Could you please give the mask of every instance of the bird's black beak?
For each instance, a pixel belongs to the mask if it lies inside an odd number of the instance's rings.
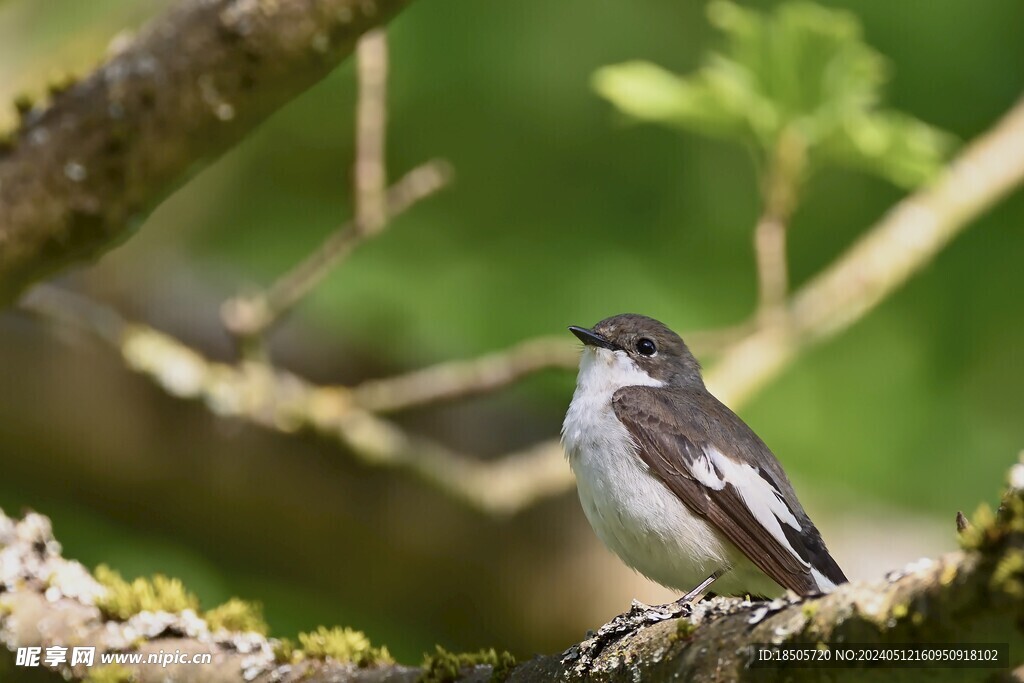
[[[569,330],[581,341],[587,346],[591,346],[608,349],[613,351],[621,349],[620,347],[599,334],[589,329],[575,326],[569,326]]]

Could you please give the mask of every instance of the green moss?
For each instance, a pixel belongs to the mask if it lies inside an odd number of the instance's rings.
[[[449,683],[459,679],[463,670],[478,666],[492,666],[491,681],[504,681],[510,674],[516,663],[515,659],[509,652],[504,651],[499,654],[493,648],[475,653],[452,653],[437,645],[434,654],[425,654],[419,683]]]
[[[261,605],[236,598],[232,598],[225,603],[206,612],[204,617],[210,629],[215,630],[222,629],[230,631],[255,632],[264,635],[268,633],[268,626],[263,618]]]
[[[25,115],[34,108],[34,99],[26,93],[21,93],[14,98],[13,105],[19,116],[23,117]]]
[[[1013,533],[1024,533],[1024,498],[1020,491],[1016,491],[1005,497],[1000,508],[998,516],[999,520],[1008,532]]]
[[[673,634],[670,635],[670,640],[673,642],[680,639],[686,640],[690,639],[697,629],[697,625],[687,618],[682,617],[677,620],[676,628]]]
[[[1017,600],[1024,600],[1024,551],[1021,547],[1024,543],[1024,491],[1011,489],[1004,497],[997,512],[985,505],[979,506],[970,525],[960,532],[960,542],[965,549],[980,554],[982,561],[990,567],[989,588],[993,593]],[[944,572],[939,581],[944,584],[951,583],[956,577],[955,573]]]
[[[73,76],[65,73],[54,77],[47,84],[47,90],[50,96],[54,97],[64,92],[76,83],[77,79]]]
[[[131,669],[119,664],[111,664],[109,665],[103,665],[89,669],[83,683],[131,683],[136,680]]]
[[[157,611],[178,612],[188,609],[198,610],[198,599],[192,593],[188,592],[180,580],[156,574],[152,579],[138,578],[129,583],[123,579],[119,573],[101,564],[95,571],[95,577],[100,584],[107,588],[107,595],[97,600],[97,606],[108,617],[124,620],[143,611]]]
[[[997,553],[1008,545],[1020,545],[1021,539],[1011,537],[1024,535],[1024,491],[1011,491],[1003,499],[997,512],[993,512],[991,508],[984,504],[980,505],[973,517],[971,524],[960,532],[959,536],[962,547],[967,550],[977,551],[984,554]]]
[[[966,550],[982,551],[992,542],[996,524],[995,516],[991,509],[988,505],[982,504],[978,508],[973,516],[971,524],[959,533],[959,539],[961,546]]]
[[[300,633],[298,637],[303,654],[308,657],[319,659],[331,658],[341,662],[350,662],[362,667],[383,664],[389,664],[394,662],[386,647],[374,647],[364,633],[353,629],[336,627],[330,629],[322,626],[312,633]]]
[[[818,603],[816,602],[808,601],[803,604],[801,608],[802,613],[804,617],[808,619],[812,619],[816,614],[818,610]]]
[[[1024,598],[1024,559],[1024,550],[1013,548],[1008,550],[1002,558],[997,562],[990,579],[990,586],[994,591],[1004,593],[1015,598]]]
[[[276,662],[283,664],[287,664],[294,663],[302,659],[303,654],[301,650],[297,650],[294,641],[288,638],[281,638],[274,643],[273,650]]]
[[[950,563],[944,567],[939,579],[941,586],[949,586],[955,581],[958,575],[958,569],[956,564]]]
[[[501,653],[497,653],[497,661],[492,666],[492,674],[491,679],[497,683],[507,680],[518,663],[515,658],[510,652],[503,650]],[[491,652],[494,652],[492,648]]]

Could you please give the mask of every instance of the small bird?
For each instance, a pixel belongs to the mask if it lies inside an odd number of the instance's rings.
[[[687,592],[679,602],[689,602],[711,588],[716,594],[773,597],[789,589],[800,595],[824,593],[847,580],[799,502],[791,484],[774,455],[753,430],[706,389],[698,363],[680,337],[662,323],[642,315],[626,314],[604,319],[592,329],[572,326],[569,330],[584,343],[576,389],[563,424],[562,439],[577,485],[584,513],[600,539],[629,566],[666,587]]]

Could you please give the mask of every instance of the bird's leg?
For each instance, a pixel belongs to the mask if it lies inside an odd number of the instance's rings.
[[[675,604],[681,606],[688,603],[696,601],[708,587],[725,572],[720,569],[709,576],[696,587],[677,600]]]

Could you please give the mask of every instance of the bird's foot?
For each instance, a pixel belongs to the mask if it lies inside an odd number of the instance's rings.
[[[630,610],[612,620],[606,627],[614,623],[618,620],[622,620],[630,625],[647,625],[689,614],[692,609],[692,598],[685,596],[676,601],[659,605],[649,605],[637,600],[632,601]]]
[[[630,610],[617,616],[598,630],[594,637],[608,640],[643,627],[655,624],[662,621],[689,615],[692,610],[692,605],[688,602],[679,601],[653,606],[634,599],[631,604]]]
[[[594,632],[588,632],[586,639],[563,653],[562,665],[572,666],[580,673],[588,671],[593,663],[600,655],[607,645],[630,633],[659,622],[690,615],[692,610],[692,603],[681,600],[661,605],[651,606],[634,599],[628,611],[617,616]]]

